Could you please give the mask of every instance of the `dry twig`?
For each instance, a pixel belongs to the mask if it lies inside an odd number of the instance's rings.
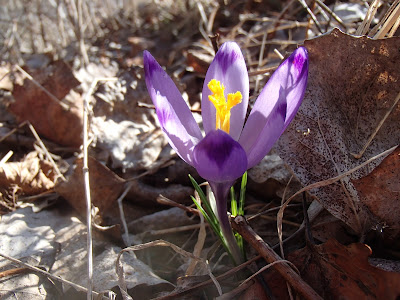
[[[243,216],[238,216],[233,219],[231,223],[234,230],[241,234],[246,241],[269,263],[274,263],[282,260],[280,256],[273,251],[268,244],[264,242],[260,236],[249,226]],[[322,299],[307,283],[303,281],[299,274],[298,274],[286,263],[280,263],[274,264],[275,269],[277,270],[298,293],[300,295],[305,299]]]

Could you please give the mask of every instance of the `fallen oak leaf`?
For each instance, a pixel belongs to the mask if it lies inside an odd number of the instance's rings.
[[[336,29],[330,33],[305,42],[309,53],[310,63],[308,87],[301,107],[293,122],[277,143],[280,156],[289,164],[300,181],[304,186],[332,178],[349,171],[397,144],[400,139],[400,110],[398,106],[391,110],[399,92],[400,72],[396,62],[399,58],[400,38],[397,37],[383,40],[372,40],[366,37],[354,37],[343,33]],[[366,175],[381,162],[383,158],[373,162],[335,183],[313,189],[313,194],[330,213],[348,225],[360,236],[377,226],[377,219],[360,199],[358,192],[351,180],[356,180]],[[368,145],[360,159],[356,159],[352,154],[364,149]],[[373,141],[369,143],[370,138],[374,135]],[[380,128],[381,120],[385,121]],[[391,111],[386,119],[387,111]]]

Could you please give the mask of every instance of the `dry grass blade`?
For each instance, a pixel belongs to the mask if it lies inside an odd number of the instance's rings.
[[[374,39],[380,39],[384,38],[387,33],[387,37],[393,37],[395,33],[399,27],[400,23],[400,0],[396,0],[390,7],[385,15],[380,21],[371,31],[368,36],[373,36]]]
[[[202,249],[203,249],[206,238],[206,232],[205,227],[204,216],[201,214],[199,214],[200,220],[200,228],[197,241],[194,248],[193,252],[193,256],[200,257]],[[196,265],[199,262],[195,260],[191,260],[191,261],[186,271],[186,275],[192,275],[194,272]],[[195,192],[195,196],[198,203],[201,201],[199,196],[197,192]]]
[[[355,154],[353,153],[351,153],[355,158],[360,159],[370,144],[373,140],[375,136],[378,132],[386,120],[392,112],[399,102],[400,98],[400,92],[399,92],[391,107],[390,107],[377,126],[374,130],[370,137],[360,152]]]
[[[246,282],[241,283],[238,287],[229,292],[225,293],[222,295],[214,299],[219,300],[229,300],[233,299],[246,290],[251,287],[254,283],[252,280],[246,280]]]
[[[373,1],[370,7],[369,8],[367,13],[362,23],[358,28],[355,34],[359,36],[364,35],[368,32],[368,28],[369,29],[371,24],[380,4],[380,0],[373,0]]]
[[[188,294],[190,291],[194,290],[201,289],[213,283],[212,279],[203,282],[199,284],[181,291],[176,292],[162,297],[157,298],[156,300],[173,300]],[[245,268],[250,266],[253,263],[261,258],[261,256],[257,256],[240,265],[231,269],[225,273],[221,275],[219,275],[216,279],[219,281],[225,280],[224,279],[234,275],[241,270]]]

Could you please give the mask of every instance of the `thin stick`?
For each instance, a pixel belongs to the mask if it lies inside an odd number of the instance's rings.
[[[287,281],[298,293],[302,297],[305,299],[310,300],[322,299],[300,276],[296,271],[291,268],[287,263],[275,263],[278,261],[282,261],[282,258],[266,243],[263,240],[247,223],[243,216],[237,216],[231,222],[233,229],[243,236],[244,239],[265,259],[268,263],[273,264],[274,267]]]
[[[27,123],[27,121],[25,121],[21,123],[15,128],[14,128],[8,132],[3,136],[0,139],[0,143],[4,140],[10,136],[19,129],[26,125]]]
[[[343,22],[338,15],[333,12],[327,5],[320,0],[316,0],[317,4],[325,11],[332,16],[332,18],[338,22],[345,30],[347,27]]]
[[[83,114],[83,168],[82,168],[85,191],[86,208],[87,236],[87,248],[88,270],[87,268],[88,276],[88,280],[87,299],[92,300],[93,296],[92,292],[93,288],[93,253],[92,230],[91,200],[90,189],[89,173],[88,160],[88,148],[89,144],[88,137],[88,124],[89,104],[89,100],[94,91],[96,86],[99,81],[105,81],[116,80],[116,78],[98,78],[93,81],[84,99]]]
[[[7,154],[0,160],[0,167],[4,166],[2,165],[5,164],[14,153],[12,150],[9,150]]]
[[[282,196],[281,205],[283,204],[286,198],[286,193],[291,182],[294,176],[292,175],[287,183]],[[279,241],[280,239],[280,244],[279,242],[280,248],[280,253],[283,259],[285,258],[284,253],[282,238],[282,232],[278,232],[280,236]],[[283,220],[280,220],[280,222],[283,222]],[[277,220],[279,217],[280,216],[277,216]]]
[[[298,0],[299,2],[307,11],[320,33],[323,33],[321,26],[319,22],[314,14],[307,4],[304,0]]]
[[[131,246],[131,243],[129,235],[128,227],[126,221],[122,202],[125,197],[132,187],[133,186],[133,182],[129,182],[131,183],[128,183],[124,191],[118,199],[118,201],[117,199],[120,215],[121,220],[124,230],[124,234],[125,236],[124,241],[126,246]]]
[[[84,99],[84,103],[83,128],[83,170],[82,168],[85,191],[86,207],[87,233],[87,250],[88,270],[87,268],[88,276],[88,280],[87,299],[92,300],[93,280],[93,254],[92,231],[91,202],[90,187],[89,177],[88,158],[88,120],[89,102],[89,98],[93,92],[96,85],[97,85],[97,81],[93,81],[88,93]]]
[[[27,123],[29,128],[37,141],[42,150],[44,151],[47,158],[49,160],[58,176],[60,178],[64,181],[66,180],[65,178],[59,170],[52,157],[50,154],[42,141],[34,128],[30,122],[28,121]]]

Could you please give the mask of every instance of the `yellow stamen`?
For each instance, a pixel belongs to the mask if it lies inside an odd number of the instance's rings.
[[[224,94],[225,87],[221,82],[213,79],[208,83],[208,87],[212,93],[209,97],[209,99],[214,105],[216,109],[216,129],[220,129],[228,133],[230,129],[230,123],[231,109],[242,101],[242,94],[238,91],[234,94],[232,93],[228,94],[227,101],[226,100]]]

